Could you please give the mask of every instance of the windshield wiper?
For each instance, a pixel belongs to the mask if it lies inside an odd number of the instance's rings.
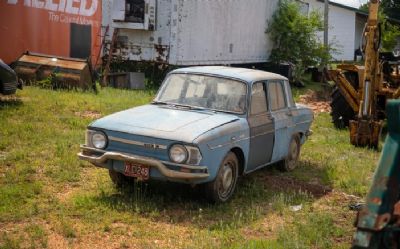
[[[170,103],[159,101],[154,101],[152,102],[151,103],[151,104],[160,105],[170,105]]]
[[[179,104],[171,104],[172,106],[177,107],[181,107],[186,108],[190,110],[208,110],[207,108],[194,106]]]
[[[171,103],[159,101],[153,101],[152,104],[159,105],[166,105],[170,107],[177,108],[199,111],[207,111],[216,112],[207,108],[194,106],[187,105],[174,103]]]

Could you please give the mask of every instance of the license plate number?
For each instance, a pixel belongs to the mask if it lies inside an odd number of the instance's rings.
[[[149,179],[149,167],[147,166],[135,163],[125,162],[125,169],[124,173],[126,176],[135,177],[140,179],[145,180]]]

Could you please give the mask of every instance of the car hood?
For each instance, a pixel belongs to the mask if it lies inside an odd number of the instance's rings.
[[[122,132],[132,134],[179,141],[188,143],[192,143],[196,138],[208,131],[225,124],[233,122],[240,119],[236,115],[223,113],[219,113],[181,109],[177,109],[166,106],[158,105],[145,105],[116,113],[97,120],[90,125],[90,127]]]

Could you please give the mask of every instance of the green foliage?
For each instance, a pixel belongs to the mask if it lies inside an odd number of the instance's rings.
[[[393,50],[397,45],[397,39],[400,35],[400,29],[398,25],[395,25],[391,23],[386,19],[381,20],[382,26],[382,32],[382,50],[388,52],[393,51]]]
[[[381,6],[384,12],[388,17],[400,20],[400,0],[382,0],[381,2]]]
[[[368,13],[369,10],[368,3],[364,3],[366,4],[362,4],[359,8],[361,10],[366,13]]]
[[[381,0],[380,7],[381,10],[385,16],[395,19],[400,20],[400,0]],[[368,13],[368,3],[364,3],[366,4],[361,5],[359,9],[367,13]]]
[[[299,4],[293,1],[283,0],[279,2],[279,6],[274,14],[267,30],[274,44],[270,59],[273,63],[288,62],[292,63],[296,66],[295,73],[295,80],[299,80],[304,73],[305,69],[310,66],[316,66],[330,60],[330,48],[327,49],[319,40],[317,36],[317,31],[323,31],[323,20],[321,14],[317,11],[313,11],[307,15],[302,14]]]
[[[400,0],[383,0],[380,6],[379,15],[379,20],[381,24],[381,34],[382,32],[381,48],[383,51],[388,52],[393,51],[397,44],[397,40],[400,35],[400,28],[398,24],[393,24],[389,18],[400,19]],[[363,4],[359,9],[367,13],[368,13],[369,9],[368,4]]]
[[[52,74],[51,73],[48,77],[42,80],[38,80],[35,82],[35,86],[36,85],[42,88],[47,89],[53,89],[54,87],[53,88],[54,83],[53,83],[55,79],[55,76]]]

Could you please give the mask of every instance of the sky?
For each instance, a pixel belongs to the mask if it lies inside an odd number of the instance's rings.
[[[368,1],[366,0],[330,0],[330,1],[339,3],[345,5],[350,6],[356,8],[357,8],[362,4]]]

